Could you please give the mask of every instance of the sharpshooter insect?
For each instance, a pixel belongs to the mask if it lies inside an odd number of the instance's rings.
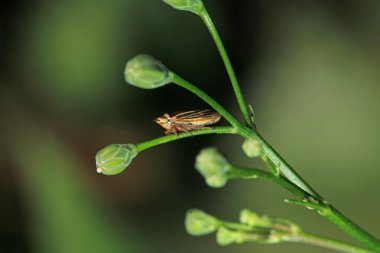
[[[205,109],[201,110],[196,110],[181,112],[177,112],[170,114],[172,115],[167,114],[167,113],[155,119],[155,122],[165,129],[166,129],[165,134],[167,135],[173,133],[177,134],[177,132],[183,132],[181,131],[189,132],[192,130],[208,128],[211,128],[207,126],[213,124],[220,120],[221,116],[220,114],[216,112],[209,109]]]

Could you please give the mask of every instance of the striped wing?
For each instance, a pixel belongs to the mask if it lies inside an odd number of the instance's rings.
[[[173,113],[171,116],[172,120],[178,123],[179,124],[189,125],[200,126],[204,126],[208,125],[213,124],[219,121],[221,117],[222,116],[218,113],[209,109],[205,109],[201,110],[196,110],[181,112]]]

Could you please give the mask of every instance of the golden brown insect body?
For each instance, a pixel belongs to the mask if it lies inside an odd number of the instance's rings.
[[[155,119],[156,124],[157,123],[165,129],[166,129],[165,134],[167,135],[173,133],[177,134],[177,132],[183,132],[181,131],[189,132],[192,130],[208,128],[207,126],[215,123],[219,121],[222,116],[218,113],[209,109],[204,109],[202,110],[195,110],[182,112],[172,113],[171,115],[167,114],[167,113]]]

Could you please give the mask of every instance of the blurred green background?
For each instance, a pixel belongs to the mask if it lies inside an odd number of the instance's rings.
[[[0,204],[0,252],[147,252],[247,253],[252,252],[327,252],[327,250],[304,245],[284,244],[268,246],[252,244],[224,247],[216,246],[213,236],[197,238],[186,235],[183,224],[185,213],[189,208],[200,208],[223,219],[236,220],[240,210],[247,207],[260,213],[291,219],[307,231],[327,235],[350,242],[348,237],[315,213],[282,203],[283,198],[291,195],[274,185],[259,181],[233,181],[222,189],[209,189],[193,167],[194,157],[205,146],[217,146],[235,163],[264,168],[261,163],[245,158],[240,149],[242,140],[232,136],[206,136],[183,140],[158,147],[141,153],[124,173],[116,176],[104,176],[96,173],[94,157],[99,149],[111,143],[137,143],[163,134],[163,130],[151,120],[165,112],[206,107],[202,101],[180,88],[171,86],[149,91],[127,86],[122,78],[125,62],[136,54],[149,52],[176,72],[199,86],[235,113],[239,115],[234,97],[217,50],[200,19],[189,13],[176,11],[158,0],[100,0],[33,1],[2,1],[0,9],[0,117]],[[229,52],[247,100],[256,108],[258,129],[314,188],[344,213],[374,235],[380,238],[379,203],[380,155],[380,70],[380,1],[339,0],[233,1],[205,0]]]

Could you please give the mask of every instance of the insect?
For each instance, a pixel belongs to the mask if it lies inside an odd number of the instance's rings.
[[[177,132],[183,132],[181,131],[189,132],[192,130],[209,128],[211,127],[206,127],[219,121],[222,116],[218,113],[209,109],[205,109],[201,110],[196,110],[181,112],[175,112],[170,115],[167,113],[153,120],[166,130],[165,133],[167,135],[173,133],[177,134]]]

